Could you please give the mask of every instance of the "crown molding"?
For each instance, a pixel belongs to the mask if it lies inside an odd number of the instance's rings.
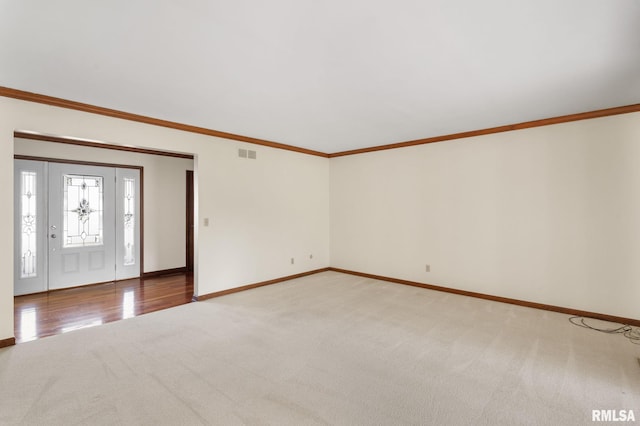
[[[439,142],[454,140],[497,133],[551,125],[576,121],[630,113],[640,111],[640,104],[634,104],[632,105],[624,106],[579,113],[525,122],[514,124],[458,133],[427,138],[389,144],[366,148],[345,151],[329,154],[330,158],[401,148]]]
[[[64,99],[0,86],[0,96],[38,103],[116,118],[163,127],[194,133],[206,135],[280,149],[327,158],[328,154],[316,151],[271,141],[240,135],[160,119],[116,110]]]
[[[329,154],[318,151],[246,136],[240,135],[139,115],[49,96],[0,86],[0,96],[12,98],[112,117],[184,131],[254,144],[327,158],[332,158],[407,147],[460,139],[491,134],[590,119],[636,112],[640,112],[640,103],[629,105],[572,114],[482,129],[383,145],[365,148],[337,152]]]

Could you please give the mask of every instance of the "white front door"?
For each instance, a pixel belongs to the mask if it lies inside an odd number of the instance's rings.
[[[56,289],[94,283],[110,281],[115,280],[115,168],[53,163],[49,163],[49,219],[48,228],[49,240],[48,244],[49,254],[49,289]]]
[[[136,169],[105,167],[26,160],[15,160],[15,183],[14,294],[19,295],[49,290],[137,277],[140,271],[139,217],[140,205],[140,171]]]

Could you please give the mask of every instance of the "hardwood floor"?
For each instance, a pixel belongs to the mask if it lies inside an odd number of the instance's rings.
[[[82,328],[95,326],[191,302],[193,295],[193,276],[188,273],[147,279],[134,279],[95,285],[15,297],[15,331],[16,343],[21,343]]]

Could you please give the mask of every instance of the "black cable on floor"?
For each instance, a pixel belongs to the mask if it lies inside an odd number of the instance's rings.
[[[574,316],[569,318],[570,322],[575,325],[581,327],[600,332],[611,334],[621,334],[625,337],[630,340],[631,343],[640,345],[640,328],[635,328],[629,325],[622,324],[618,327],[612,328],[600,328],[589,325],[586,321],[587,317]]]

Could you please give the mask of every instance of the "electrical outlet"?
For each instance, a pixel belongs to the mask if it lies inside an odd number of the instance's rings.
[[[309,257],[311,259],[313,259],[313,254],[310,254]]]
[[[203,223],[204,226],[207,227],[209,226],[209,218],[204,218]]]
[[[430,272],[430,265],[428,264],[426,264],[425,270],[426,272]]]
[[[294,262],[294,258],[291,258],[291,263],[293,266]]]

